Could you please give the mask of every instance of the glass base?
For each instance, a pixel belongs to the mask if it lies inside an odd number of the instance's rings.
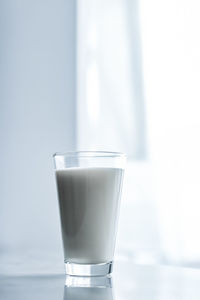
[[[106,276],[111,274],[113,269],[113,262],[111,261],[112,262],[97,264],[78,264],[69,262],[65,262],[65,270],[67,275],[74,276],[82,276],[80,277],[89,276]]]
[[[68,287],[72,288],[76,287],[81,288],[79,287],[90,288],[112,288],[112,277],[110,276],[95,276],[91,277],[87,276],[82,277],[80,276],[72,276],[66,275],[65,280],[65,286]]]

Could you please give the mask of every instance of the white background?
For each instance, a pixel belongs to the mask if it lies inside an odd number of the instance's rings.
[[[76,1],[24,1],[0,0],[0,57],[1,65],[0,72],[1,172],[0,191],[0,259],[4,272],[15,265],[17,271],[38,271],[38,264],[42,270],[62,271],[62,253],[58,213],[52,159],[52,153],[56,151],[95,149],[121,150],[127,152],[130,158],[127,168],[122,205],[117,250],[117,257],[143,263],[164,263],[198,267],[200,262],[199,217],[200,144],[199,140],[200,118],[200,92],[199,88],[200,68],[199,2],[194,0],[189,2],[176,0],[171,1],[155,0],[126,1],[114,0],[105,1],[79,0],[76,8]]]

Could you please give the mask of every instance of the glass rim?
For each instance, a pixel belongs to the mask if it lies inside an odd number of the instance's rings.
[[[59,156],[66,157],[73,157],[90,158],[100,157],[104,158],[119,157],[125,158],[126,156],[126,154],[122,152],[118,152],[102,151],[74,151],[69,152],[57,152],[53,154],[53,156],[54,158]]]

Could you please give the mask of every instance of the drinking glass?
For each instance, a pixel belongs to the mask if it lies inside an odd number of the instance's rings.
[[[123,153],[99,151],[83,151],[79,152],[58,153],[54,154],[54,162],[56,177],[59,205],[64,253],[64,259],[66,274],[77,276],[103,276],[112,273],[113,260],[119,211],[123,177],[126,158]]]

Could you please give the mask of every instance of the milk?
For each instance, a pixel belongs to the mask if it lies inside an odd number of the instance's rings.
[[[117,222],[119,209],[123,170],[118,168],[78,168],[56,170],[57,187],[58,191],[62,233],[63,241],[65,262],[85,264],[90,264],[103,263],[112,261],[114,252]]]

